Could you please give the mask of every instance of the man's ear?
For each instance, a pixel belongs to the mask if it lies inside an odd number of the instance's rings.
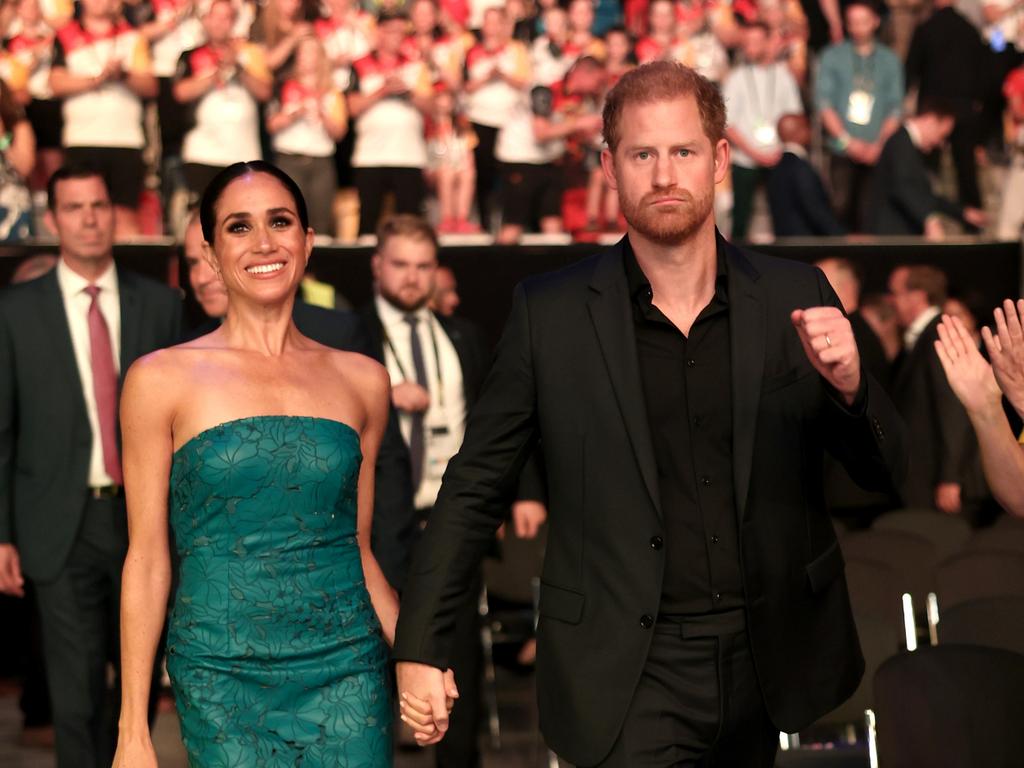
[[[601,151],[600,160],[604,178],[610,189],[617,190],[617,182],[615,174],[614,161],[614,156],[611,150],[606,147]]]
[[[714,149],[714,179],[716,184],[722,183],[725,179],[730,167],[731,151],[730,145],[727,139],[723,138],[719,140]]]

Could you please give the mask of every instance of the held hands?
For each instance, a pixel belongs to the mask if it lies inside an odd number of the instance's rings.
[[[443,671],[435,667],[415,662],[397,662],[396,669],[399,694],[401,719],[413,729],[416,742],[421,746],[436,744],[442,740],[449,727],[449,715],[459,695],[452,669]]]
[[[994,313],[997,335],[994,335],[988,327],[982,328],[982,337],[989,355],[997,384],[1019,415],[1024,415],[1024,329],[1024,298],[1016,303],[1006,299],[1001,308],[996,308]]]
[[[814,307],[803,310],[798,309],[791,312],[791,321],[796,329],[805,352],[812,365],[825,380],[839,392],[847,406],[852,406],[859,389],[861,380],[860,357],[849,321],[837,307]]]
[[[960,319],[944,315],[942,321],[937,327],[939,338],[935,343],[936,351],[952,390],[970,415],[975,416],[1001,409],[1001,392],[992,368],[983,357]]]

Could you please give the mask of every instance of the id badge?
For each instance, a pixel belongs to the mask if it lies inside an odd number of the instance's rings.
[[[754,137],[756,142],[763,146],[770,146],[777,143],[777,133],[776,129],[773,125],[766,123],[759,123],[754,130]]]
[[[850,123],[863,126],[868,125],[871,121],[875,99],[873,95],[863,90],[854,90],[849,97],[847,113],[847,119]]]

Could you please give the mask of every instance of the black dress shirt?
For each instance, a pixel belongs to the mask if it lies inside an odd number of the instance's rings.
[[[710,302],[700,313],[686,336],[652,303],[652,289],[627,242],[624,263],[632,305],[640,374],[657,467],[665,534],[663,545],[667,561],[659,614],[663,616],[712,613],[744,606],[733,480],[731,370],[727,268],[724,255],[719,249],[715,292]]]

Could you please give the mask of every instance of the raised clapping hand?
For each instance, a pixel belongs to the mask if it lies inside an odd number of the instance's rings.
[[[938,327],[939,340],[935,342],[936,351],[951,388],[969,415],[979,415],[988,409],[1001,407],[1001,393],[992,367],[984,358],[960,319],[944,315]]]
[[[459,695],[452,669],[443,671],[435,667],[414,662],[397,662],[396,667],[401,719],[413,729],[417,744],[424,747],[440,742],[448,730],[449,716]]]
[[[1019,415],[1024,416],[1024,329],[1024,298],[1015,303],[1010,300],[1005,300],[1002,307],[994,309],[994,317],[998,336],[993,334],[988,327],[982,328],[982,337],[989,355],[997,384]]]
[[[813,307],[806,309],[796,309],[791,314],[791,321],[796,329],[808,359],[821,376],[839,392],[848,407],[853,404],[860,386],[861,374],[859,353],[849,321],[837,307]]]

